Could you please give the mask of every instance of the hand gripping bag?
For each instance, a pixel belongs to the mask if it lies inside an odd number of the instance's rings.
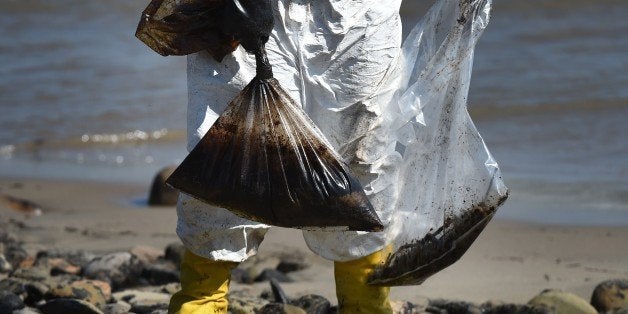
[[[166,183],[183,192],[212,205],[225,208],[245,218],[268,224],[286,227],[305,228],[338,227],[342,229],[366,231],[381,231],[383,226],[365,194],[361,185],[315,125],[281,87],[278,81],[274,78],[263,47],[272,28],[272,14],[268,0],[228,0],[221,6],[221,20],[216,29],[227,38],[234,38],[248,51],[254,53],[257,61],[257,75],[227,107],[207,133],[168,179]],[[140,21],[140,29],[147,29],[149,37],[159,33],[143,26]],[[180,29],[178,22],[170,25],[172,29]],[[186,1],[171,1],[168,3],[185,3]],[[150,4],[146,11],[154,11]]]
[[[397,174],[393,179],[399,186],[399,196],[394,204],[391,223],[386,229],[387,240],[393,248],[384,265],[376,269],[370,277],[369,284],[391,286],[420,284],[427,278],[458,260],[470,246],[493,216],[497,208],[506,200],[508,192],[502,180],[500,170],[470,118],[466,106],[475,43],[489,22],[491,0],[441,0],[436,2],[412,31],[403,44],[402,57],[392,75],[400,87],[392,97],[384,118],[391,125],[387,132],[378,136],[396,142],[400,161]]]

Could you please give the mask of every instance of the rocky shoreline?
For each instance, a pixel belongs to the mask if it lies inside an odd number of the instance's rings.
[[[179,289],[178,266],[182,249],[174,232],[176,213],[173,206],[149,206],[144,202],[134,201],[146,193],[146,186],[103,182],[0,178],[0,313],[165,313],[170,295]],[[537,225],[495,219],[462,259],[419,286],[393,288],[391,294],[395,313],[590,313],[606,312],[626,313],[628,251],[622,250],[628,238],[628,230],[620,227]],[[231,313],[335,313],[333,264],[310,252],[298,229],[273,228],[267,234],[258,254],[240,265],[233,273],[229,297]],[[170,204],[177,198],[173,192]],[[163,198],[156,203],[165,204]]]
[[[29,254],[12,230],[20,227],[19,221],[0,222],[0,313],[101,313],[108,314],[131,313],[166,313],[170,295],[179,289],[179,276],[178,267],[183,251],[182,245],[178,243],[171,244],[162,249],[146,246],[136,246],[127,251],[121,251],[102,254],[79,250],[41,250],[35,254]],[[285,292],[281,285],[292,280],[292,275],[309,267],[307,261],[300,255],[287,253],[271,258],[252,257],[233,271],[232,281],[242,284],[252,284],[258,282],[269,282],[268,288],[259,295],[252,295],[244,291],[236,290],[229,292],[230,313],[336,313],[336,308],[331,301],[321,296],[312,294],[295,296]],[[544,291],[525,304],[515,304],[492,300],[479,304],[469,302],[438,299],[431,299],[421,304],[402,301],[393,301],[394,313],[607,313],[628,313],[628,280],[617,280],[604,281],[595,289],[590,303],[571,293],[554,290]]]

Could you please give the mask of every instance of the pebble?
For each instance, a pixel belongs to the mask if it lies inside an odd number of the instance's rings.
[[[292,305],[296,306],[305,310],[307,314],[325,314],[329,313],[331,306],[330,301],[323,297],[319,295],[309,294],[311,295],[305,295],[298,298],[289,302]]]
[[[40,314],[43,313],[39,310],[35,308],[28,307],[24,307],[24,308],[18,310],[14,310],[12,314]]]
[[[71,251],[55,249],[49,249],[51,250],[39,251],[37,254],[37,258],[40,258],[44,256],[50,258],[60,258],[64,260],[73,265],[75,265],[83,269],[87,266],[88,263],[96,257],[96,255],[92,253],[81,250]]]
[[[276,303],[268,303],[261,308],[255,313],[260,314],[307,314],[306,311],[296,306],[288,304]]]
[[[161,169],[155,176],[153,180],[151,188],[149,193],[148,204],[152,206],[172,206],[176,205],[178,199],[179,193],[177,190],[169,186],[165,183],[167,178],[173,173],[176,168],[175,166],[170,166]]]
[[[266,304],[269,302],[266,300],[250,296],[243,293],[239,291],[234,291],[229,293],[229,298],[228,296],[229,304],[229,312],[233,314],[246,314],[255,313]]]
[[[21,298],[17,295],[11,292],[7,291],[0,291],[0,313],[10,313],[15,310],[21,309],[25,307],[24,303]]]
[[[107,282],[112,286],[113,290],[118,290],[123,287],[137,282],[141,274],[142,270],[141,264],[135,256],[127,252],[118,252],[109,254],[95,258],[89,263],[85,269],[84,274],[86,278],[101,280]]]
[[[169,304],[170,296],[169,294],[143,291],[137,290],[126,290],[124,291],[113,293],[113,299],[117,301],[117,302],[122,301],[129,303],[133,307],[131,311],[140,314],[149,313],[155,310],[167,309]]]
[[[479,306],[469,302],[463,301],[454,301],[448,300],[437,299],[433,300],[429,300],[428,307],[436,308],[445,311],[445,313],[461,313],[478,314],[482,313],[482,312]]]
[[[50,278],[50,272],[48,268],[44,266],[36,266],[28,268],[19,268],[14,271],[11,275],[12,277],[32,281],[42,281],[46,280]]]
[[[528,302],[528,304],[536,307],[548,309],[551,313],[589,314],[598,314],[597,310],[586,301],[574,294],[557,290],[545,290]]]
[[[612,280],[608,280],[601,283],[594,289],[591,299],[591,303],[594,308],[600,312],[624,310],[628,310],[628,280],[624,279],[616,279]]]
[[[18,278],[10,277],[11,278],[7,278],[0,281],[0,291],[3,291],[10,292],[19,296],[20,295],[25,295],[26,293],[26,287],[27,281]]]
[[[117,301],[119,302],[111,303],[107,304],[102,307],[104,313],[107,314],[125,314],[131,311],[131,305],[123,301]]]
[[[4,274],[9,273],[13,270],[13,268],[11,264],[1,252],[0,254],[0,273]]]
[[[105,305],[108,300],[99,285],[90,280],[78,280],[80,281],[75,281],[68,284],[60,284],[51,288],[49,292],[46,294],[46,298],[50,299],[59,298],[69,298],[83,300],[88,302],[100,308]]]
[[[145,266],[142,272],[142,278],[146,279],[149,284],[154,285],[162,285],[175,282],[179,282],[180,273],[177,267],[170,261],[163,260],[147,266]]]
[[[158,261],[159,259],[164,257],[164,250],[160,249],[150,246],[142,245],[137,245],[130,249],[130,253],[136,256],[140,263],[144,265],[149,265]]]
[[[554,314],[549,309],[542,307],[536,307],[531,305],[521,304],[509,304],[503,303],[497,304],[490,306],[486,306],[486,303],[482,305],[482,313],[485,314]]]
[[[244,269],[240,267],[236,267],[238,268],[233,269],[231,273],[231,281],[241,283],[248,284],[252,284],[254,281],[254,277],[250,274],[249,269]]]
[[[43,283],[39,282],[27,282],[24,286],[26,293],[25,303],[31,305],[37,304],[39,301],[43,300],[45,296],[48,292],[50,290],[49,286]]]
[[[60,258],[49,258],[48,261],[48,265],[50,268],[50,275],[54,276],[64,274],[79,275],[81,272],[81,267],[74,265],[70,263],[64,259]]]
[[[165,259],[170,261],[174,263],[176,265],[180,265],[183,255],[185,251],[185,247],[179,242],[168,244],[165,250]]]
[[[289,282],[292,280],[284,274],[276,270],[281,261],[279,258],[273,257],[265,257],[253,256],[242,263],[232,271],[232,281],[239,282],[237,283],[251,284],[255,282],[266,281],[274,278],[280,282]],[[266,272],[266,274],[262,273]]]
[[[12,265],[13,269],[17,269],[20,264],[23,260],[27,259],[28,253],[24,250],[19,242],[12,242],[10,243],[5,243],[4,256],[8,262]]]
[[[394,314],[413,314],[426,313],[425,311],[425,307],[423,306],[406,301],[392,301],[391,304],[392,310]]]
[[[75,314],[105,314],[90,303],[82,300],[73,299],[65,298],[60,298],[58,299],[54,299],[47,302],[39,308],[43,314],[66,314],[70,313]]]

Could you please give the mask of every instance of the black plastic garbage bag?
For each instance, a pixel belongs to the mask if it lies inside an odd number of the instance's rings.
[[[278,81],[274,79],[263,54],[257,54],[258,64],[257,75],[231,103],[197,145],[169,178],[166,183],[210,204],[228,209],[244,218],[279,226],[300,228],[346,226],[349,230],[378,231],[384,228],[359,183],[324,138],[321,132],[281,87]]]
[[[228,16],[225,14],[226,0],[153,0],[142,13],[135,35],[139,39],[156,52],[164,56],[173,55],[185,55],[206,50],[218,61],[222,60],[224,56],[235,50],[239,43],[232,34],[226,34],[220,27],[222,20]]]
[[[329,144],[315,125],[281,87],[278,81],[273,78],[271,66],[268,62],[264,47],[274,23],[269,0],[226,0],[219,10],[221,22],[216,26],[220,32],[237,40],[249,52],[255,54],[257,65],[257,75],[229,105],[199,143],[167,180],[168,184],[181,191],[212,205],[225,208],[245,218],[272,225],[301,228],[342,227],[349,230],[372,231],[381,231],[383,226],[368,199],[361,185]]]

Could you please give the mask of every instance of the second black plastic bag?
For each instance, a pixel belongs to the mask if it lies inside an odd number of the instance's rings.
[[[383,226],[359,183],[324,138],[321,132],[272,76],[272,71],[263,51],[256,54],[257,64],[257,75],[229,105],[202,139],[170,177],[166,183],[184,192],[215,206],[226,208],[245,218],[269,224],[293,228],[344,227],[350,230],[381,231]]]

